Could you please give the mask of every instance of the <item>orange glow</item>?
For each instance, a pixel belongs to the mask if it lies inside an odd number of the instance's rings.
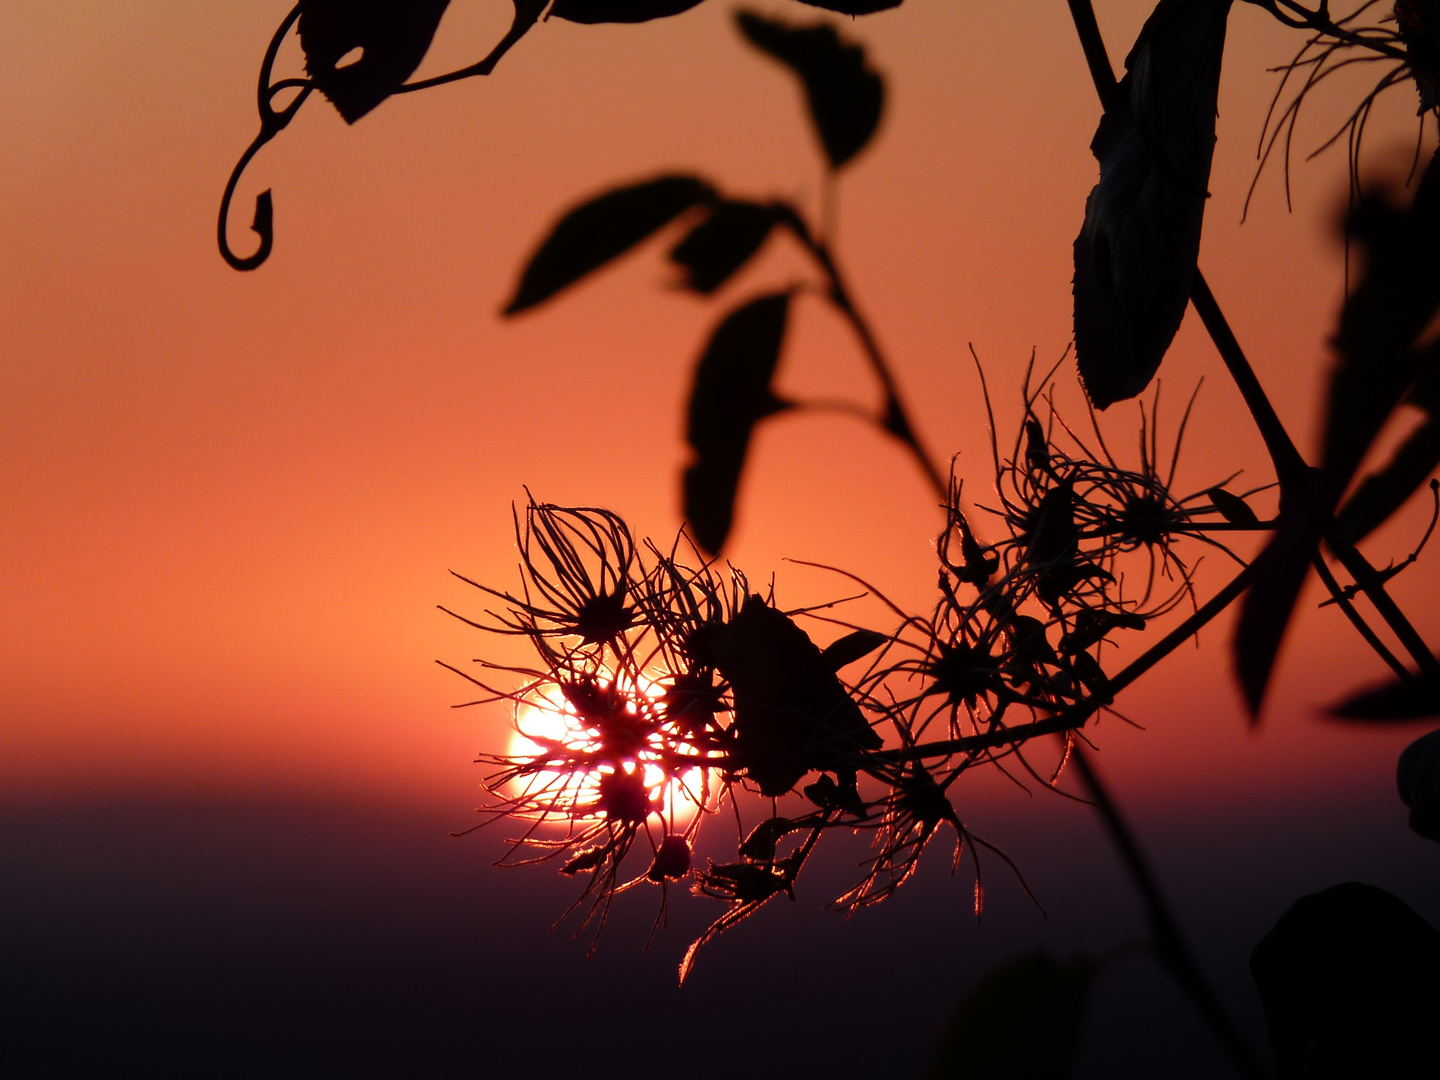
[[[542,760],[558,745],[571,755],[590,755],[602,749],[598,732],[555,687],[544,687],[516,707],[515,728],[509,739],[508,755],[513,761]],[[669,775],[655,755],[665,744],[660,732],[652,732],[648,740],[653,751],[641,747],[623,767],[632,775],[638,769],[652,802],[652,812],[662,816],[670,833],[684,832],[709,799],[712,788],[708,771],[697,767]],[[608,763],[589,771],[565,773],[543,769],[510,781],[506,794],[526,804],[554,810],[546,819],[557,825],[576,818],[595,816],[602,777],[615,771]],[[647,680],[641,691],[651,702],[658,702],[665,689],[656,680]],[[626,701],[623,707],[633,717],[641,712],[634,701]],[[603,681],[598,687],[603,693],[612,685]]]
[[[510,503],[525,496],[619,510],[640,535],[674,536],[690,373],[713,325],[744,298],[798,281],[805,267],[782,242],[711,300],[668,290],[667,235],[532,313],[501,320],[518,268],[560,209],[615,183],[677,169],[704,175],[734,196],[820,202],[822,171],[795,81],[740,42],[725,2],[635,27],[543,22],[487,77],[394,98],[350,127],[317,94],[250,166],[237,197],[237,246],[258,190],[274,189],[275,253],[256,273],[233,273],[215,252],[215,210],[230,167],[255,133],[255,75],[266,43],[294,0],[231,4],[47,2],[0,6],[0,430],[0,800],[23,801],[160,791],[279,791],[444,800],[463,814],[478,782],[474,754],[506,748],[512,717],[502,706],[450,711],[464,691],[432,662],[474,656],[474,636],[434,608],[470,600],[446,570],[501,582],[515,569]],[[909,0],[893,11],[842,23],[888,75],[889,98],[880,134],[837,183],[834,246],[927,443],[983,502],[989,452],[985,412],[966,343],[985,361],[1001,427],[1014,423],[1014,389],[1032,349],[1057,358],[1071,337],[1072,246],[1098,167],[1088,148],[1100,112],[1065,5]],[[1117,792],[1155,806],[1329,797],[1334,788],[1388,790],[1409,728],[1357,729],[1318,719],[1321,707],[1386,669],[1362,652],[1344,618],[1309,595],[1283,652],[1265,724],[1248,728],[1231,678],[1224,619],[1124,694],[1118,706],[1147,731],[1104,719],[1093,732]],[[1295,37],[1253,5],[1234,6],[1200,265],[1282,418],[1311,455],[1344,267],[1331,223],[1346,187],[1343,150],[1302,163],[1354,104],[1318,97],[1298,131],[1291,214],[1273,163],[1240,223],[1262,121]],[[836,598],[835,579],[783,561],[803,559],[856,571],[912,611],[933,604],[936,499],[894,441],[841,414],[780,415],[757,426],[729,557],[793,608]],[[1161,369],[1170,402],[1204,378],[1176,484],[1187,492],[1245,468],[1243,483],[1268,481],[1265,449],[1193,312]],[[779,370],[781,394],[877,403],[880,394],[854,341],[813,295],[799,298]],[[422,77],[473,61],[506,31],[510,4],[451,4]],[[1415,101],[1402,88],[1383,99],[1365,139],[1372,162],[1409,168]],[[1433,546],[1396,584],[1421,633],[1440,640],[1440,555]],[[1115,62],[1123,59],[1154,0],[1102,0],[1097,13]],[[1365,543],[1376,565],[1405,556],[1427,521],[1419,499]],[[1133,446],[1135,411],[1118,404],[1103,418],[1117,445]],[[1218,557],[1199,569],[1202,596],[1228,574]],[[793,20],[820,13],[760,2]]]

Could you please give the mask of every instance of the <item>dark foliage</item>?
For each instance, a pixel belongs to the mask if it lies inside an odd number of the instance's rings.
[[[1088,395],[1099,409],[1140,394],[1148,385],[1178,329],[1190,295],[1199,247],[1214,139],[1216,104],[1229,0],[1162,0],[1145,24],[1126,62],[1127,73],[1106,109],[1090,147],[1101,165],[1101,179],[1087,199],[1084,224],[1075,242],[1074,308],[1077,361]]]
[[[880,122],[884,101],[883,78],[867,64],[862,47],[844,42],[829,24],[797,27],[744,10],[736,16],[742,33],[756,46],[792,69],[805,86],[810,112],[831,167],[837,169],[846,164],[869,142]]]
[[[670,258],[686,271],[685,286],[703,294],[713,293],[758,252],[777,222],[777,213],[772,206],[747,201],[725,200],[717,204],[708,218],[693,228],[671,251]]]
[[[711,187],[694,176],[668,175],[606,192],[568,211],[555,225],[525,266],[513,298],[504,309],[505,314],[512,315],[538,304],[625,253],[690,208],[714,197]]]
[[[354,123],[394,93],[421,64],[450,0],[303,0],[299,22],[300,41],[306,57],[306,70],[315,85],[335,106],[347,123]],[[353,50],[360,50],[358,57],[348,59]]]
[[[1350,882],[1299,900],[1255,948],[1250,966],[1262,999],[1271,1039],[1275,1080],[1349,1080],[1364,1077],[1420,1077],[1440,1074],[1440,934],[1396,897],[1373,886]]]
[[[1432,840],[1440,841],[1440,732],[1431,732],[1417,740],[1402,752],[1397,765],[1397,786],[1402,800],[1410,809],[1409,824],[1415,832]]]
[[[718,552],[728,536],[733,519],[735,497],[754,424],[788,406],[771,389],[787,322],[791,294],[785,292],[761,296],[732,313],[717,327],[700,360],[690,400],[687,439],[697,455],[683,476],[684,510],[698,543],[708,552]]]
[[[1095,963],[1082,956],[1064,964],[1045,954],[1029,954],[989,973],[949,1019],[931,1058],[926,1080],[1061,1080],[1070,1075],[1078,1049],[1091,986],[1098,969]]]
[[[555,17],[582,24],[615,23],[636,23],[676,15],[697,6],[703,0],[556,0],[550,9],[550,14]]]
[[[1322,464],[1283,494],[1279,529],[1257,561],[1256,581],[1245,601],[1235,640],[1236,669],[1252,713],[1258,713],[1282,639],[1302,585],[1339,500],[1386,420],[1419,379],[1432,379],[1437,350],[1415,344],[1440,308],[1440,172],[1432,159],[1410,208],[1402,210],[1377,197],[1366,198],[1346,220],[1347,235],[1364,251],[1365,272],[1344,305],[1333,343],[1338,357],[1329,382]],[[1393,511],[1402,501],[1394,474],[1376,482],[1392,489],[1384,501]],[[1377,525],[1373,508],[1363,524]]]

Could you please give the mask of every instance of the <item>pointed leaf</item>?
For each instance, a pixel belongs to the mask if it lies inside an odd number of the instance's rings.
[[[550,10],[550,15],[576,23],[589,24],[612,23],[636,23],[679,14],[696,6],[703,0],[556,0]]]
[[[1316,551],[1334,501],[1317,470],[1309,470],[1282,501],[1278,529],[1254,563],[1254,576],[1243,605],[1232,646],[1234,663],[1254,723],[1257,719],[1288,622]]]
[[[1259,520],[1255,513],[1242,498],[1219,487],[1215,487],[1206,491],[1216,509],[1228,522],[1239,525],[1259,527]]]
[[[884,101],[883,77],[867,65],[862,46],[843,42],[832,26],[825,24],[797,27],[750,12],[742,11],[735,16],[742,33],[755,46],[791,68],[803,81],[811,114],[831,167],[838,169],[854,157],[869,142],[880,122]]]
[[[1402,800],[1410,809],[1409,824],[1413,831],[1429,839],[1440,841],[1440,732],[1431,732],[1412,743],[1402,753],[1397,764],[1397,786]]]
[[[580,278],[620,256],[695,205],[713,199],[713,189],[694,176],[670,175],[608,191],[568,211],[556,224],[526,265],[514,297],[503,311],[509,316],[542,302]]]
[[[801,0],[802,3],[838,13],[854,16],[869,14],[899,7],[903,0]]]
[[[759,297],[727,316],[716,329],[698,365],[689,408],[688,439],[697,456],[684,475],[685,514],[698,544],[709,553],[719,552],[733,521],[733,505],[754,423],[785,406],[770,389],[788,319],[789,291]]]
[[[1414,363],[1423,373],[1407,399],[1430,414],[1425,423],[1408,437],[1382,469],[1367,476],[1337,513],[1337,520],[1342,531],[1352,542],[1357,542],[1390,517],[1440,465],[1440,341],[1427,347],[1427,356]]]
[[[926,1074],[927,1080],[1061,1080],[1070,1075],[1076,1055],[1096,965],[1084,956],[1063,964],[1044,954],[1030,954],[992,971],[950,1017],[933,1052]]]
[[[1365,198],[1346,222],[1347,233],[1364,251],[1365,272],[1344,305],[1334,343],[1338,360],[1330,378],[1322,467],[1338,494],[1347,486],[1382,426],[1407,392],[1436,363],[1430,350],[1416,350],[1413,346],[1440,309],[1440,158],[1432,158],[1410,207],[1401,211],[1376,195]]]
[[[697,225],[670,253],[671,259],[688,271],[686,286],[705,295],[714,292],[749,260],[765,242],[777,220],[773,208],[761,204],[739,201],[724,201],[717,206],[709,218]]]
[[[873,652],[890,640],[887,636],[870,630],[860,629],[845,635],[833,642],[822,651],[822,657],[827,667],[832,671],[837,672],[849,664],[859,660]]]
[[[1252,953],[1251,971],[1261,997],[1270,1037],[1275,1077],[1296,1080],[1361,1077],[1415,1077],[1440,1075],[1440,1041],[1436,1037],[1440,1003],[1440,934],[1398,898],[1379,888],[1350,882],[1301,899],[1285,913]]]
[[[1090,145],[1100,164],[1100,180],[1087,199],[1084,222],[1074,245],[1074,324],[1077,361],[1088,396],[1099,409],[1140,394],[1154,376],[1183,318],[1191,289],[1199,246],[1214,142],[1216,106],[1229,0],[1161,0],[1144,26],[1126,62],[1127,72]]]
[[[1421,672],[1417,677],[1394,681],[1353,696],[1333,710],[1335,716],[1347,719],[1387,721],[1400,721],[1440,716],[1440,676],[1432,672]]]
[[[449,0],[304,0],[299,21],[299,33],[308,75],[348,122],[353,123],[395,92],[423,61]]]
[[[1429,351],[1412,347],[1440,306],[1440,157],[1431,159],[1411,207],[1402,212],[1374,197],[1365,198],[1345,226],[1365,253],[1365,271],[1343,307],[1334,343],[1339,359],[1331,378],[1322,467],[1283,494],[1279,529],[1255,564],[1255,580],[1247,596],[1233,645],[1236,665],[1252,715],[1257,713],[1287,624],[1326,522],[1381,427],[1409,388],[1415,385]]]

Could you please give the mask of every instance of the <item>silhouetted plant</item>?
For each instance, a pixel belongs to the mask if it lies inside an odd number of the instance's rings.
[[[687,529],[668,547],[637,539],[613,511],[529,502],[515,523],[522,582],[518,592],[477,584],[500,608],[465,622],[530,643],[534,661],[458,672],[483,691],[476,703],[506,702],[531,750],[486,756],[487,818],[521,825],[502,863],[552,862],[585,882],[573,912],[598,935],[615,896],[636,887],[660,889],[659,928],[675,883],[726,906],[684,956],[682,980],[701,946],[781,894],[793,899],[804,864],[828,832],[862,831],[873,841],[860,881],[833,901],[845,913],[882,901],[909,878],[931,840],[950,836],[952,871],[969,854],[981,904],[981,848],[958,808],[958,781],[974,767],[994,767],[1048,789],[1073,768],[1144,900],[1155,959],[1175,977],[1244,1075],[1267,1074],[1206,983],[1132,834],[1087,757],[1087,725],[1125,688],[1242,597],[1232,654],[1252,721],[1258,721],[1278,650],[1309,571],[1397,680],[1351,697],[1335,714],[1363,724],[1440,717],[1440,663],[1386,589],[1425,547],[1378,571],[1356,547],[1440,468],[1440,347],[1427,333],[1440,309],[1440,165],[1428,163],[1408,206],[1358,183],[1363,134],[1377,96],[1409,79],[1419,95],[1418,167],[1427,118],[1440,109],[1440,0],[1360,0],[1343,15],[1292,0],[1246,0],[1308,36],[1281,74],[1260,138],[1260,168],[1281,147],[1287,198],[1295,121],[1311,90],[1352,65],[1382,63],[1383,73],[1318,152],[1346,137],[1352,199],[1342,232],[1363,263],[1340,312],[1318,465],[1307,463],[1277,416],[1198,266],[1230,0],[1159,0],[1116,78],[1088,0],[1068,3],[1104,113],[1091,145],[1101,169],[1074,246],[1074,356],[1089,415],[1073,425],[1054,407],[1053,374],[1026,369],[1017,434],[1002,453],[991,411],[993,505],[968,506],[920,441],[893,374],[828,245],[835,176],[868,145],[884,114],[884,82],[861,48],[831,27],[738,13],[741,35],[800,79],[825,165],[825,200],[817,224],[790,201],[740,196],[690,173],[659,175],[605,191],[562,214],[527,262],[505,315],[533,309],[669,227],[683,232],[668,251],[684,289],[710,297],[780,234],[804,252],[814,278],[750,297],[720,317],[694,368],[682,489]],[[816,611],[789,611],[716,557],[728,540],[755,425],[790,412],[842,408],[904,444],[945,508],[933,608],[908,613],[853,573],[837,572],[886,604],[894,622],[876,629]],[[1269,1023],[1277,1077],[1336,1075],[1345,1062],[1395,1075],[1433,1075],[1437,1053],[1420,1028],[1433,1020],[1440,937],[1393,896],[1351,884],[1300,901],[1256,950],[1253,967]],[[226,217],[242,169],[317,88],[353,123],[392,95],[485,73],[547,13],[547,0],[516,0],[513,27],[480,62],[413,82],[447,2],[304,0],[284,20],[261,63],[259,134],[237,164],[221,201],[219,246],[237,270],[259,267],[274,244],[270,192],[256,201],[257,253],[241,259],[228,248]],[[1138,461],[1121,464],[1093,411],[1142,395],[1154,380],[1189,304],[1193,304],[1265,442],[1279,493],[1279,515],[1264,521],[1225,476],[1190,494],[1172,490],[1189,407],[1162,464],[1158,386],[1140,413]],[[957,1014],[936,1058],[934,1075],[994,1074],[967,1041],[1004,1038],[991,1019],[1045,1001],[1057,1036],[1026,1059],[1034,1076],[1064,1075],[1095,965],[1028,958],[993,976]],[[818,293],[853,330],[884,396],[881,408],[784,398],[773,388],[795,294]],[[1440,731],[1404,752],[1397,778],[1416,833],[1440,839]],[[699,0],[553,0],[547,15],[579,22],[631,22],[681,13]],[[1357,476],[1381,429],[1406,402],[1428,418],[1376,472]],[[694,865],[695,836],[725,806],[735,822],[734,860]],[[1207,551],[1240,567],[1211,597],[1200,597],[1194,570]],[[1169,629],[1121,670],[1106,672],[1113,646],[1160,623]],[[273,79],[280,44],[297,24],[308,77]],[[1225,543],[1227,532],[1267,532],[1263,551],[1249,563]],[[808,0],[853,16],[899,5],[900,0]],[[846,631],[822,650],[797,621],[803,617]],[[1410,663],[1398,657],[1356,605],[1362,593]]]

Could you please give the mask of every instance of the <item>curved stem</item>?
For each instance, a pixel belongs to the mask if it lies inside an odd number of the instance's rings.
[[[1078,743],[1071,748],[1073,763],[1144,903],[1158,961],[1187,992],[1216,1037],[1245,1076],[1260,1080],[1268,1073],[1225,1010],[1199,968],[1152,870],[1144,856],[1134,835],[1090,762],[1088,753]]]
[[[871,368],[880,382],[885,395],[884,413],[881,426],[910,450],[935,492],[944,500],[949,496],[948,484],[916,434],[890,369],[868,324],[856,307],[824,240],[815,236],[795,209],[786,203],[778,202],[772,205],[780,220],[816,260],[828,281],[827,297],[851,324]]]
[[[237,256],[230,247],[228,235],[229,210],[241,175],[258,151],[288,125],[313,89],[313,84],[307,79],[287,79],[272,85],[271,74],[283,41],[302,13],[298,3],[284,19],[273,36],[262,61],[257,90],[257,107],[260,118],[260,130],[232,169],[221,199],[217,225],[217,243],[223,258],[236,271],[249,271],[258,268],[268,257],[273,247],[273,202],[271,190],[267,189],[258,195],[251,228],[261,238],[256,252],[246,257]],[[276,94],[295,88],[299,92],[284,109],[277,111],[273,105]]]
[[[1242,569],[1225,587],[1158,642],[1114,676],[1108,678],[1102,694],[1095,694],[1052,717],[1023,726],[995,730],[972,736],[915,745],[903,750],[875,752],[875,759],[896,761],[945,756],[1022,742],[1041,735],[1070,731],[1080,727],[1119,692],[1134,682],[1196,633],[1238,598],[1248,586],[1254,572],[1253,564]]]
[[[1411,679],[1411,674],[1389,650],[1364,620],[1326,565],[1323,557],[1317,550],[1313,562],[1317,574],[1336,603],[1368,645],[1403,679]]]

